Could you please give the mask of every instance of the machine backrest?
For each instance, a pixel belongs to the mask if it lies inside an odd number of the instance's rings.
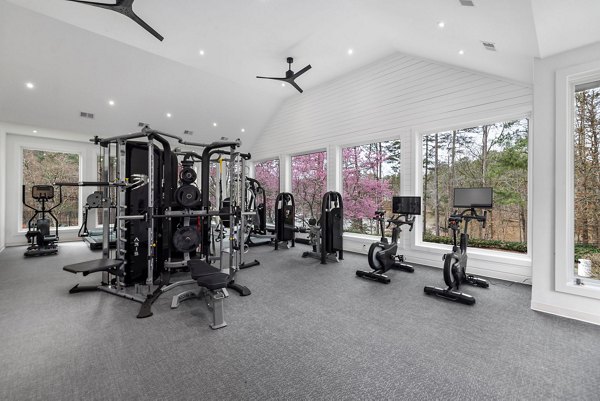
[[[54,187],[51,185],[34,185],[32,188],[32,198],[36,200],[50,200],[54,198]]]

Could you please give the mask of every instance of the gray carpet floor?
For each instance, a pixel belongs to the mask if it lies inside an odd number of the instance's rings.
[[[528,286],[493,280],[490,289],[471,288],[464,290],[477,298],[476,306],[461,305],[423,294],[423,285],[443,284],[442,271],[434,268],[417,267],[415,273],[391,272],[392,284],[386,285],[354,277],[356,268],[367,268],[366,256],[347,253],[343,263],[322,265],[316,260],[299,257],[305,246],[276,251],[266,246],[251,249],[249,259],[258,258],[262,265],[239,272],[237,281],[253,290],[251,296],[243,298],[231,291],[225,307],[227,327],[213,332],[208,325],[210,315],[202,301],[191,300],[171,311],[169,293],[155,302],[153,318],[137,319],[138,303],[100,292],[68,295],[68,291],[75,283],[97,283],[96,276],[80,277],[62,271],[63,265],[101,257],[81,243],[63,243],[59,255],[24,260],[22,248],[9,248],[0,254],[0,400],[355,400],[359,399],[400,400],[600,400],[600,327],[531,311],[529,307],[531,290]]]

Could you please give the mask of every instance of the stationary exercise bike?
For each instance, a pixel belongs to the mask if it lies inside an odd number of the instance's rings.
[[[393,204],[393,213],[399,213],[387,220],[388,228],[393,224],[391,242],[389,242],[385,235],[384,223],[386,222],[384,210],[377,210],[373,219],[378,222],[382,235],[380,240],[371,244],[368,254],[368,262],[373,271],[368,271],[356,270],[356,276],[366,278],[387,284],[391,281],[389,277],[384,274],[391,269],[396,269],[411,273],[414,272],[413,266],[404,263],[404,255],[397,255],[398,245],[398,238],[402,225],[409,225],[409,231],[412,231],[416,215],[420,214],[420,197],[394,197],[392,202]]]
[[[456,188],[455,193],[455,205],[469,206],[460,213],[456,212],[449,217],[448,225],[453,234],[453,245],[452,252],[443,256],[444,263],[443,274],[445,283],[448,287],[444,289],[438,287],[428,286],[424,287],[424,292],[429,295],[436,295],[451,300],[469,305],[475,304],[475,297],[460,291],[460,284],[468,284],[488,289],[489,284],[486,280],[467,274],[466,270],[468,257],[467,252],[469,236],[468,231],[469,222],[473,220],[480,222],[485,229],[486,224],[487,210],[481,215],[477,213],[476,208],[492,208],[492,188],[480,188],[472,189]],[[476,200],[472,203],[460,201],[471,197]],[[460,232],[460,242],[457,246],[457,238]],[[464,222],[462,233],[461,226]]]
[[[22,200],[24,205],[35,212],[28,222],[28,229],[26,235],[29,245],[24,255],[25,257],[34,256],[42,256],[56,254],[58,253],[58,247],[55,243],[59,240],[58,229],[59,224],[57,219],[51,211],[57,208],[62,202],[62,188],[58,187],[60,195],[59,202],[49,209],[46,209],[46,202],[51,201],[54,197],[54,187],[51,185],[34,185],[32,188],[32,198],[41,204],[41,210],[27,204],[25,193],[25,185],[23,185],[22,194]],[[50,232],[50,220],[45,217],[48,215],[54,220],[55,232],[53,236]],[[40,213],[42,218],[35,219]]]

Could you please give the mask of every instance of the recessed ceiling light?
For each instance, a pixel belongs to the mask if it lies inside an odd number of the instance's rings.
[[[241,132],[244,133],[245,131],[244,127],[243,129],[242,127]]]
[[[459,50],[458,54],[460,55],[464,55],[464,50]]]
[[[38,131],[37,130],[33,130],[33,133],[38,133]]]
[[[114,100],[109,100],[108,103],[110,106],[114,106],[115,104]]]
[[[351,48],[349,48],[347,52],[348,55],[352,55],[353,53],[353,49]]]
[[[205,53],[204,50],[200,50],[199,53],[201,56],[204,56]]]
[[[172,114],[170,113],[166,113],[166,117],[169,118],[173,117],[172,116]]]
[[[281,83],[281,86],[284,87],[285,87],[285,83]]]
[[[437,25],[440,29],[444,28],[445,26],[445,22],[443,21],[439,21]]]
[[[217,125],[217,122],[213,122],[213,127],[217,127],[218,123]]]
[[[28,89],[34,89],[35,87],[35,86],[32,82],[28,82],[25,84]]]

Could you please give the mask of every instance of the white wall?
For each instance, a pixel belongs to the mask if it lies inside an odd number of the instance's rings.
[[[536,60],[534,74],[534,116],[536,136],[533,146],[533,194],[535,205],[533,212],[533,285],[531,305],[533,309],[600,324],[600,300],[555,291],[555,232],[565,227],[555,227],[555,182],[554,178],[555,166],[554,151],[560,151],[556,147],[556,137],[567,133],[557,132],[555,111],[556,98],[555,77],[558,70],[600,60],[600,44],[595,44],[540,60]]]
[[[6,161],[6,132],[2,128],[0,123],[0,253],[4,250],[6,241],[5,239],[5,235],[6,199],[6,172],[7,168]]]
[[[0,174],[0,194],[2,201],[0,211],[0,247],[15,245],[26,245],[26,240],[23,232],[19,232],[18,224],[21,208],[22,163],[21,156],[23,147],[37,149],[46,149],[54,151],[65,151],[79,153],[81,157],[81,180],[95,180],[96,174],[96,146],[89,142],[89,135],[61,131],[49,130],[33,127],[0,122],[0,158],[5,165]],[[77,229],[60,230],[61,241],[65,241],[77,239]],[[80,196],[84,199],[89,193],[93,192],[93,188],[80,191]]]
[[[339,168],[340,147],[393,139],[402,140],[402,195],[419,194],[421,169],[419,165],[421,134],[528,116],[532,108],[532,89],[529,85],[401,54],[395,54],[315,89],[297,95],[288,99],[270,122],[252,149],[253,160],[257,160],[280,157],[281,163],[281,191],[292,191],[290,176],[285,171],[290,155],[317,150],[328,150],[328,189],[341,191]],[[470,254],[469,268],[471,272],[526,283],[531,275],[531,256],[518,256],[501,252],[473,250]],[[450,248],[439,245],[417,245],[415,238],[416,227],[411,234],[403,233],[404,254],[413,262],[442,267],[441,255]],[[345,249],[365,253],[373,239],[350,234],[345,234]]]

